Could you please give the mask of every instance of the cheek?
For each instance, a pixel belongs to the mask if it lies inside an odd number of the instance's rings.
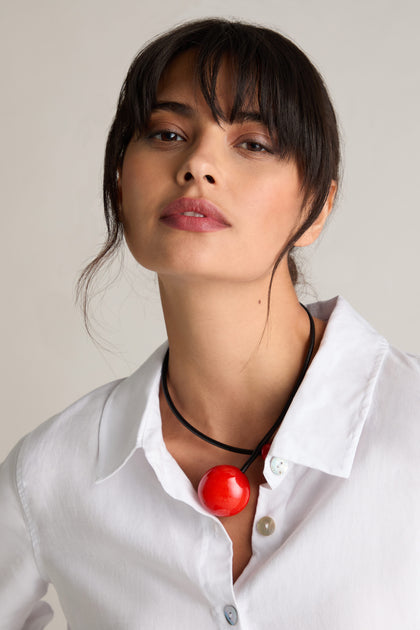
[[[121,199],[124,207],[131,207],[136,202],[140,201],[145,193],[147,196],[148,188],[148,182],[150,183],[153,177],[153,170],[148,168],[147,165],[139,164],[139,160],[128,160],[124,162],[121,177]]]
[[[301,220],[301,214],[302,200],[299,188],[293,181],[278,180],[274,178],[256,183],[251,182],[241,190],[241,194],[250,211],[249,220],[259,226],[266,231],[268,239],[279,239],[284,240],[287,236],[295,231]]]
[[[159,185],[157,171],[142,163],[140,168],[139,161],[128,160],[124,163],[121,178],[120,188],[121,208],[121,219],[126,233],[142,224],[147,223],[148,209],[153,208],[153,200]]]

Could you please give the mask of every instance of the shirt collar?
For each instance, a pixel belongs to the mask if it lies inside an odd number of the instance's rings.
[[[159,415],[159,388],[162,362],[168,345],[166,341],[130,376],[120,381],[112,391],[103,408],[99,429],[97,472],[97,481],[104,480],[122,467],[137,448],[142,446],[144,438],[152,419]]]
[[[388,345],[387,341],[380,335],[340,296],[331,300],[308,305],[312,315],[328,322],[321,344],[284,420],[272,443],[269,456],[274,456],[344,478],[350,475],[359,439],[371,405],[375,386]],[[280,478],[271,476],[270,485],[276,485]]]
[[[293,462],[342,477],[349,476],[360,436],[369,410],[375,385],[388,344],[366,321],[357,314],[343,298],[338,297],[328,301],[308,305],[312,315],[328,322],[320,347],[273,441],[270,451],[270,457],[274,455]],[[137,448],[142,447],[148,431],[159,416],[159,387],[162,361],[167,348],[166,342],[156,350],[142,366],[129,377],[118,382],[105,403],[99,428],[97,472],[97,481],[104,480],[122,467]],[[272,487],[280,481],[279,477],[271,476],[268,481]]]

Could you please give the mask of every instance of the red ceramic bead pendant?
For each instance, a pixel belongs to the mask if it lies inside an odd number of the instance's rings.
[[[207,471],[200,481],[198,488],[198,494],[202,505],[215,515],[220,517],[234,515],[241,511],[248,503],[250,494],[250,487],[249,482],[246,476],[239,468],[229,465],[220,465],[214,467]]]

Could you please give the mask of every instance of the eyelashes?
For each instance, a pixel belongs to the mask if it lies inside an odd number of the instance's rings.
[[[155,139],[161,142],[169,143],[176,142],[185,141],[185,138],[178,133],[172,130],[168,129],[161,129],[148,134],[146,138],[151,140]]]
[[[263,153],[261,152],[273,153],[272,148],[256,140],[251,139],[249,140],[244,140],[240,143],[235,146],[237,146],[251,152],[256,153]]]
[[[172,145],[188,141],[184,135],[170,128],[160,128],[147,132],[146,139],[161,144]],[[247,152],[256,154],[261,153],[266,153],[273,154],[274,152],[273,147],[267,142],[262,142],[260,138],[256,138],[252,136],[241,138],[232,145]]]

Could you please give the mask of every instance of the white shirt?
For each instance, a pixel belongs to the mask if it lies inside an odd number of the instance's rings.
[[[166,449],[162,437],[158,395],[161,365],[166,346],[162,346],[131,376],[95,390],[25,437],[7,458],[0,471],[0,628],[6,630],[41,630],[52,616],[48,605],[40,601],[50,581],[54,584],[71,630],[225,630],[234,624],[238,630],[280,629],[295,630],[418,630],[420,626],[420,366],[417,359],[394,349],[340,298],[311,306],[312,315],[329,320],[321,345],[273,442],[264,467],[265,483],[260,488],[252,539],[253,557],[237,581],[232,583],[232,544],[219,520],[201,507],[192,485]],[[269,516],[276,525],[272,535],[260,535],[255,524]]]

